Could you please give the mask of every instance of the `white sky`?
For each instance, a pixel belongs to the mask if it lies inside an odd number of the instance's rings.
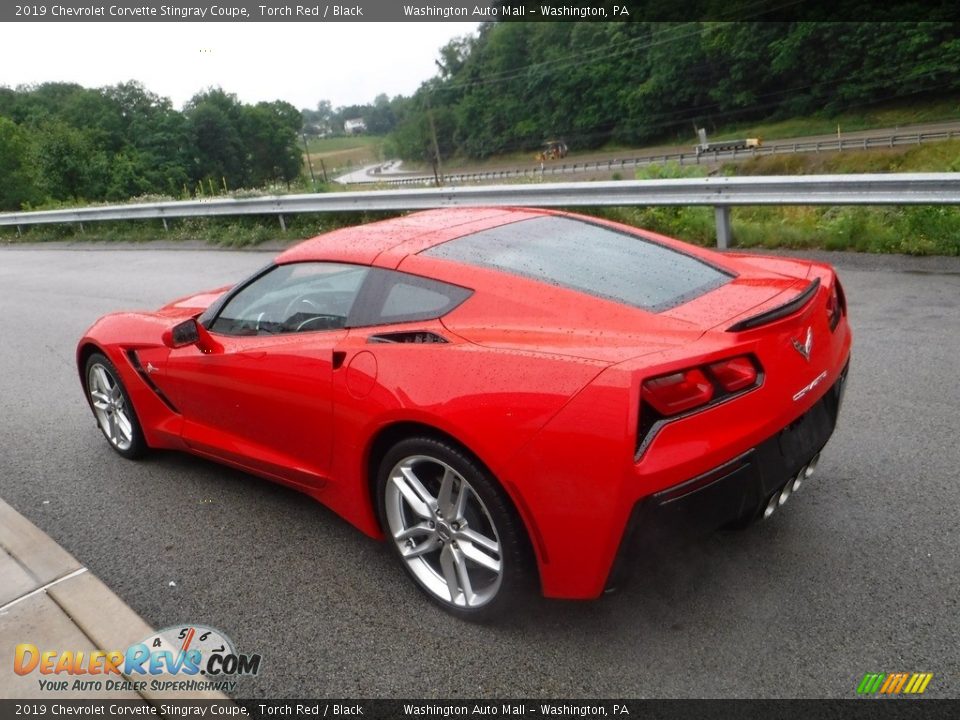
[[[334,107],[371,102],[381,91],[389,96],[412,94],[421,83],[436,74],[440,48],[452,38],[475,32],[478,23],[424,22],[387,23],[357,22],[246,23],[242,22],[175,23],[171,22],[103,23],[7,23],[0,44],[0,85],[10,86],[55,81],[98,87],[136,79],[153,93],[170,98],[178,109],[199,90],[218,85],[247,103],[285,99],[299,109],[314,108],[319,100],[329,99]]]

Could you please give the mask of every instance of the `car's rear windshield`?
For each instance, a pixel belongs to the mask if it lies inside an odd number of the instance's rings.
[[[551,216],[521,221],[461,237],[427,249],[423,254],[479,266],[497,269],[658,313],[678,305],[726,283],[730,275],[698,259],[628,233],[570,218]]]

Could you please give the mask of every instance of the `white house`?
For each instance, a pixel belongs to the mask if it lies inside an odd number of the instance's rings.
[[[366,131],[366,126],[365,121],[361,118],[356,118],[354,119],[349,119],[344,122],[344,131],[348,134],[352,134],[361,133]]]

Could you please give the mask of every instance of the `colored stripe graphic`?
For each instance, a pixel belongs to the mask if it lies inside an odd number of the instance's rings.
[[[872,694],[877,693],[890,695],[903,693],[908,694],[923,694],[933,677],[933,673],[866,673],[857,688],[857,694]]]
[[[899,693],[908,676],[908,673],[894,673],[889,675],[880,692],[883,694],[895,694]]]
[[[922,694],[932,679],[933,675],[932,673],[916,673],[911,681],[913,688],[905,691],[906,692],[914,694]]]
[[[886,675],[882,673],[866,673],[857,689],[857,694],[871,694],[877,692]]]

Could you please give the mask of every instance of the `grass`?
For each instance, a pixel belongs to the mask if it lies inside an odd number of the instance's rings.
[[[924,100],[911,104],[897,104],[866,107],[856,111],[849,111],[834,115],[818,114],[806,117],[759,123],[744,123],[722,126],[712,130],[708,128],[710,140],[723,140],[747,137],[758,137],[767,140],[823,135],[836,135],[839,124],[841,134],[881,128],[892,128],[921,123],[960,120],[960,98],[953,97],[934,100]]]
[[[308,140],[307,146],[314,171],[318,178],[322,175],[322,167],[326,168],[327,176],[331,181],[335,175],[384,160],[382,156],[383,137],[370,135],[353,135],[323,138],[315,138]],[[304,172],[309,174],[309,169],[306,156],[304,162]]]

